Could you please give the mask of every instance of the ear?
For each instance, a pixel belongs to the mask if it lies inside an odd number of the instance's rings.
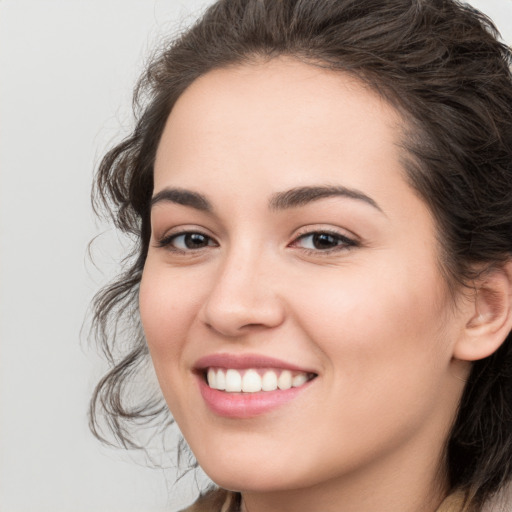
[[[454,357],[461,360],[474,361],[487,357],[496,351],[504,341],[512,329],[512,260],[507,263],[484,272],[474,284],[474,293],[463,335],[458,339],[454,349]]]

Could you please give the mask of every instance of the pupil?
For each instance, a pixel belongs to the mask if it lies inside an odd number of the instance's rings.
[[[326,249],[331,248],[337,245],[337,239],[332,235],[327,234],[316,234],[313,238],[313,242],[314,246],[318,249]]]
[[[203,247],[207,245],[207,237],[203,235],[197,233],[193,233],[191,234],[187,234],[185,237],[185,244],[187,248],[191,249],[195,249]]]

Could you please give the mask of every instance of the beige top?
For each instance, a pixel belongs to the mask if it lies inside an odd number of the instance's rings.
[[[181,512],[240,512],[241,501],[241,497],[239,493],[232,492],[221,489],[217,489],[207,493],[199,498],[195,503]],[[442,503],[436,512],[464,512],[464,493],[458,492],[447,497]]]

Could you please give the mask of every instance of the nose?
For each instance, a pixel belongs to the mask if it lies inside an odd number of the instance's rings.
[[[220,270],[215,276],[210,292],[203,305],[201,312],[202,320],[209,328],[226,337],[239,337],[252,331],[267,328],[275,328],[283,322],[285,317],[285,309],[283,301],[277,291],[277,272],[274,266],[263,258],[253,257],[247,257],[241,254],[234,254],[224,261]]]

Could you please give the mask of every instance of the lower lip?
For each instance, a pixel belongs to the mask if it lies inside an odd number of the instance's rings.
[[[222,417],[243,419],[258,416],[273,410],[291,401],[295,398],[310,385],[312,380],[299,387],[291,388],[287,390],[280,390],[252,393],[230,393],[210,388],[201,376],[199,378],[199,385],[201,394],[208,407],[216,414]]]

